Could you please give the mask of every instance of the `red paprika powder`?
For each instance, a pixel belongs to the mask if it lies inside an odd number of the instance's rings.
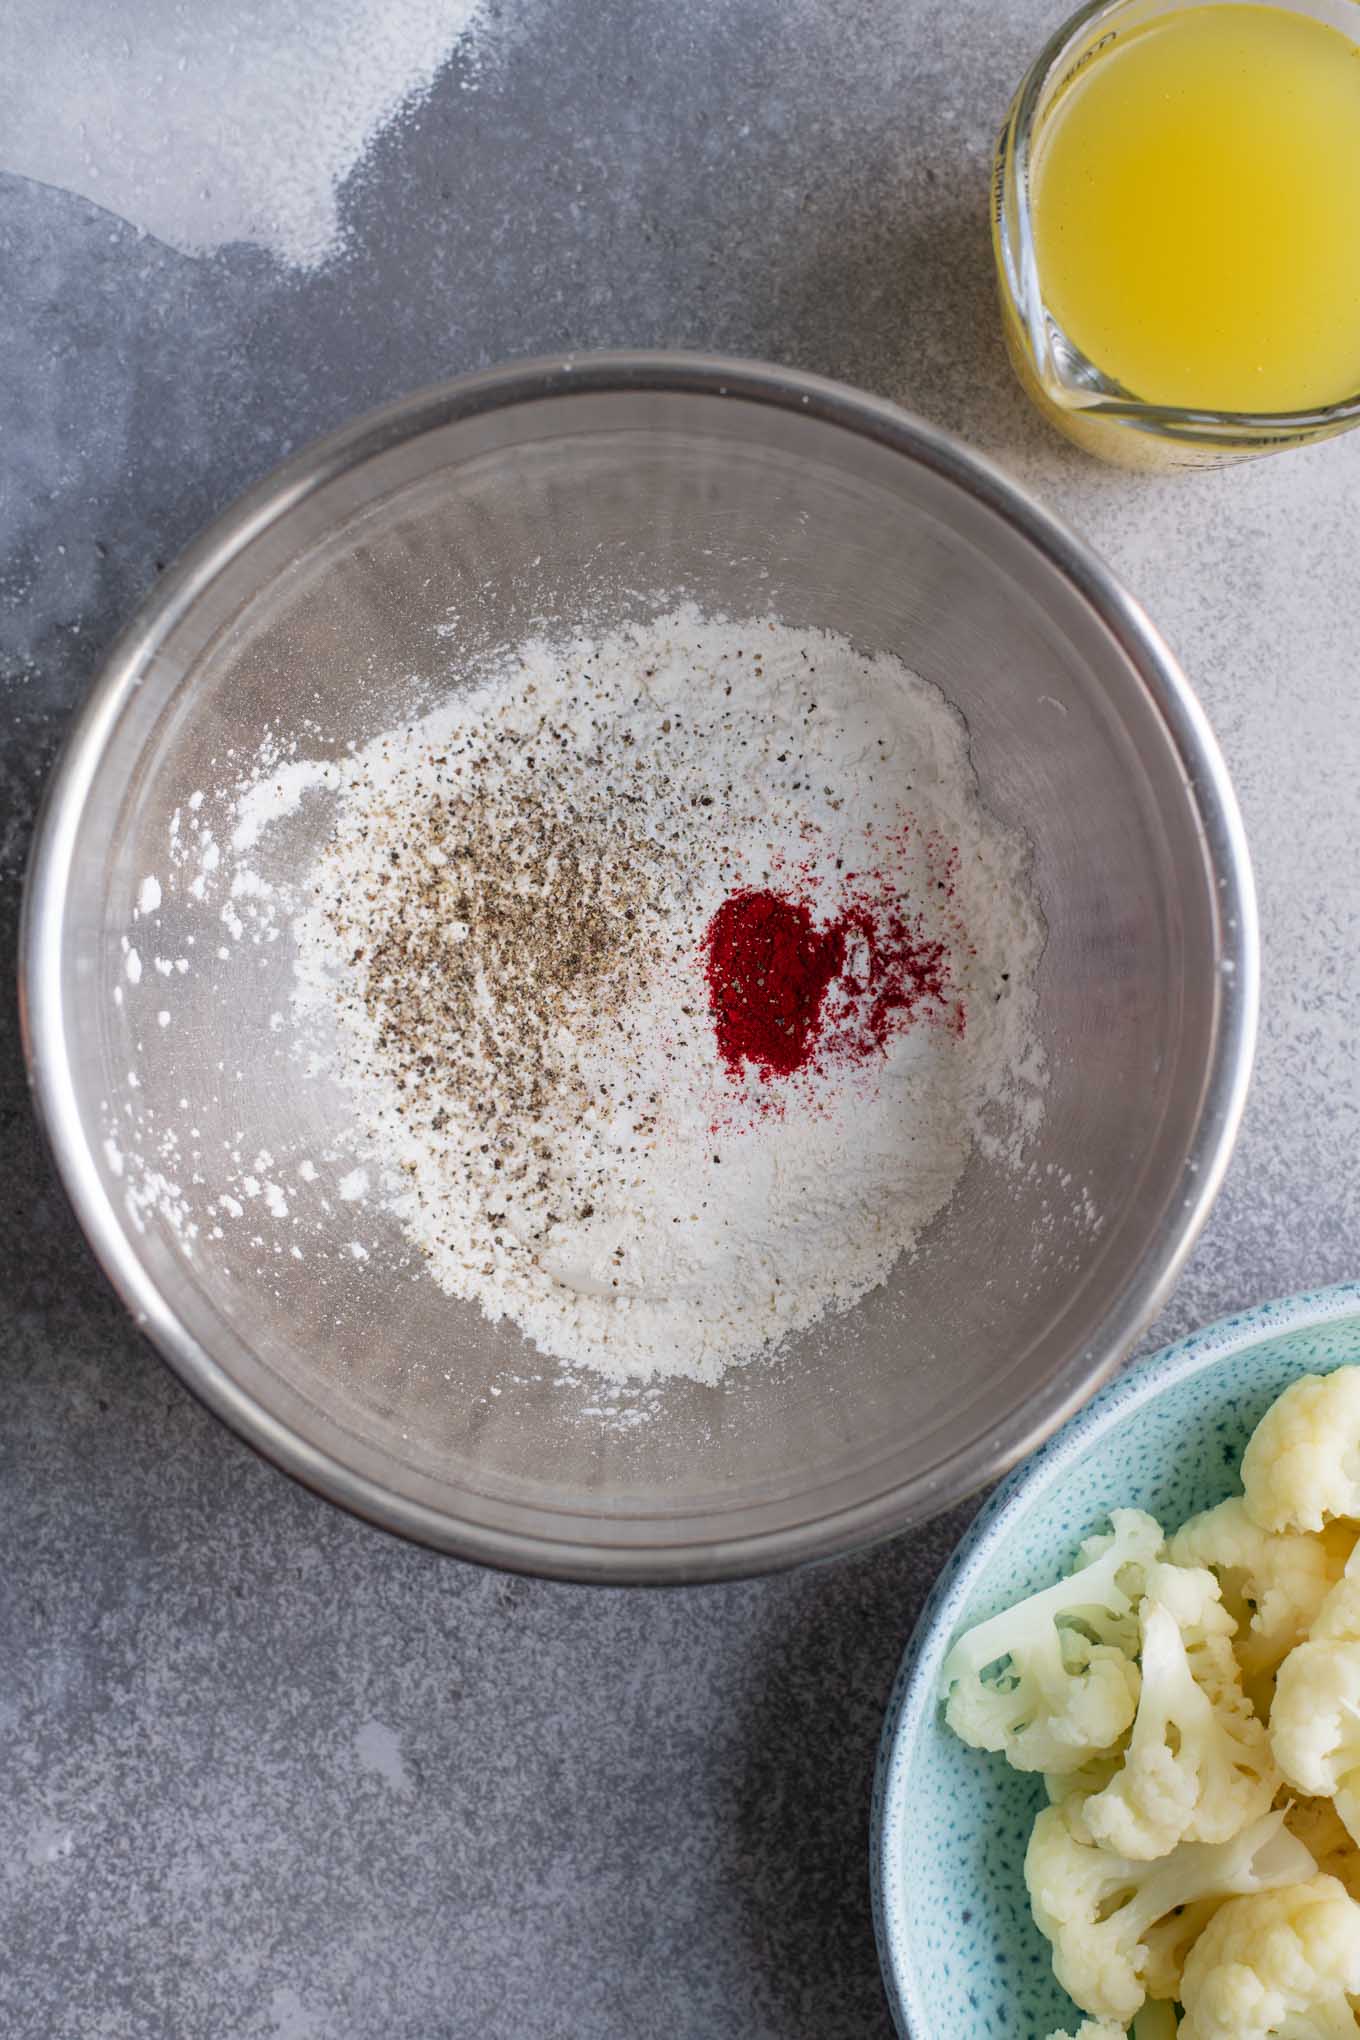
[[[789,1075],[806,1064],[816,1038],[826,989],[844,964],[844,936],[835,925],[818,931],[807,905],[766,890],[747,890],[730,895],[714,913],[706,934],[706,972],[719,1051],[734,1073],[745,1060],[753,1063],[766,1075]]]
[[[962,1033],[962,1007],[950,1004],[950,969],[945,944],[922,937],[898,904],[854,900],[835,919],[819,927],[805,902],[770,890],[748,889],[733,894],[715,911],[705,935],[705,969],[718,1049],[733,1075],[749,1062],[766,1078],[792,1075],[820,1058],[862,1061],[884,1048],[891,1035],[910,1024],[924,1004]],[[825,1024],[828,992],[835,984],[839,995],[829,1030]]]

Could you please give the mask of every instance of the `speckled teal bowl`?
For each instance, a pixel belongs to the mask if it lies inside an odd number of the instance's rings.
[[[1360,1361],[1360,1282],[1241,1312],[1161,1352],[1111,1385],[999,1488],[974,1522],[941,1576],[905,1653],[886,1719],[874,1792],[871,1869],[876,1933],[888,1997],[899,2031],[914,2040],[1041,2040],[1055,2029],[1073,2031],[1081,2020],[1051,1975],[1048,1946],[1030,1920],[1022,1864],[1033,1817],[1045,1800],[1042,1779],[1014,1773],[1001,1759],[965,1747],[943,1725],[939,1691],[943,1656],[960,1631],[1051,1581],[1070,1564],[1079,1543],[1118,1505],[1146,1508],[1169,1528],[1238,1490],[1238,1466],[1248,1437],[1270,1401],[1298,1374]]]

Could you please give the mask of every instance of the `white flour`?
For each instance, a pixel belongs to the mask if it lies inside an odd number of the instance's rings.
[[[545,1352],[623,1380],[682,1374],[708,1381],[879,1284],[951,1196],[975,1143],[1014,1163],[1041,1113],[1042,1062],[1033,1039],[1033,976],[1044,938],[1023,846],[980,807],[962,722],[937,691],[888,658],[865,659],[836,638],[760,623],[709,623],[690,610],[598,643],[533,644],[434,715],[337,763],[274,765],[241,790],[230,834],[231,895],[254,912],[267,888],[245,859],[271,824],[323,790],[335,804],[333,836],[296,918],[298,1059],[341,1079],[354,1101],[358,1165],[339,1188],[349,1210],[369,1199],[397,1213],[435,1280],[494,1319],[509,1314]],[[916,938],[944,954],[946,988],[868,1055],[844,1050],[868,1024],[870,979],[854,937],[826,997],[821,1047],[786,1077],[720,1055],[705,967],[705,931],[724,900],[753,889],[799,902],[824,927],[854,898],[908,905]]]
[[[257,242],[290,264],[312,267],[336,252],[339,242],[338,190],[382,127],[425,90],[460,41],[467,50],[483,15],[483,0],[64,0],[9,0],[0,10],[0,167],[81,194],[184,253],[199,254],[239,241]]]

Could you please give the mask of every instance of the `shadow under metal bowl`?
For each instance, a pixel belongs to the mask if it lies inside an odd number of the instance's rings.
[[[601,1581],[695,1581],[756,1572],[843,1550],[904,1528],[997,1475],[1049,1433],[1107,1377],[1164,1297],[1216,1194],[1244,1101],[1254,1036],[1258,951],[1249,863],[1234,798],[1204,716],[1143,612],[1096,559],[987,465],[893,406],[780,369],[676,355],[619,355],[523,365],[412,396],[307,449],[222,518],[165,577],[105,663],[51,785],[30,872],[22,961],[26,1048],[43,1119],[82,1225],[138,1322],[197,1395],[280,1466],[373,1521],[463,1556],[530,1571]],[[176,1025],[157,1032],[136,1000],[114,1001],[142,874],[164,872],[171,815],[256,750],[266,726],[308,755],[366,740],[448,687],[452,659],[496,651],[543,623],[593,628],[670,608],[681,598],[740,617],[770,613],[893,652],[943,689],[967,717],[984,801],[1031,837],[1048,941],[1039,976],[1039,1024],[1051,1071],[1046,1117],[1021,1176],[976,1155],[916,1258],[858,1306],[711,1387],[676,1381],[600,1414],[589,1382],[565,1380],[507,1322],[494,1326],[413,1270],[394,1220],[368,1219],[376,1250],[362,1263],[346,1254],[352,1211],[306,1260],[264,1260],[244,1229],[198,1224],[188,1161],[175,1184],[190,1217],[133,1210],[104,1135],[136,1060],[143,1124],[192,1122],[202,1152],[305,1154],[344,1143],[346,1099],[328,1083],[298,1083],[270,1042],[269,1018],[289,1002],[291,940],[204,957],[176,985]],[[190,902],[167,888],[154,946],[182,955]],[[289,854],[316,849],[327,818],[305,803]]]

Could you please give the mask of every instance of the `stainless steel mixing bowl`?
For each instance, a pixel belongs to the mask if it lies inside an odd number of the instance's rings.
[[[1166,1293],[1218,1189],[1249,1081],[1257,992],[1256,925],[1247,850],[1225,770],[1195,699],[1145,615],[1094,557],[983,462],[891,405],[778,369],[676,355],[624,355],[523,365],[412,396],[310,448],[223,517],[165,577],[106,662],[54,778],[31,869],[22,957],[26,1037],[37,1098],[68,1190],[96,1252],[141,1325],[196,1394],[280,1466],[373,1521],[464,1556],[531,1571],[606,1581],[715,1579],[826,1555],[903,1528],[998,1474],[1056,1426],[1109,1374]],[[176,1024],[156,1033],[145,1000],[115,1003],[141,875],[165,871],[169,818],[270,725],[309,755],[369,737],[447,686],[451,659],[515,643],[540,620],[595,626],[672,606],[680,596],[741,616],[769,612],[893,651],[944,689],[966,714],[985,800],[1031,836],[1049,940],[1041,971],[1041,1030],[1052,1070],[1047,1115],[1022,1178],[976,1156],[918,1258],[855,1309],[713,1389],[680,1382],[602,1413],[588,1382],[566,1382],[507,1324],[493,1326],[413,1272],[394,1224],[365,1263],[344,1252],[353,1214],[337,1206],[330,1252],[269,1259],[241,1229],[197,1223],[222,1146],[300,1156],[333,1142],[349,1111],[338,1090],[295,1081],[270,1044],[269,1016],[288,1004],[290,941],[204,956],[176,986]],[[128,1209],[128,1183],[103,1138],[136,1060],[144,1125],[192,1125],[204,1162],[170,1151],[180,1217]],[[166,891],[155,948],[173,957],[192,926],[183,892]],[[303,858],[325,819],[304,803],[288,854]]]

